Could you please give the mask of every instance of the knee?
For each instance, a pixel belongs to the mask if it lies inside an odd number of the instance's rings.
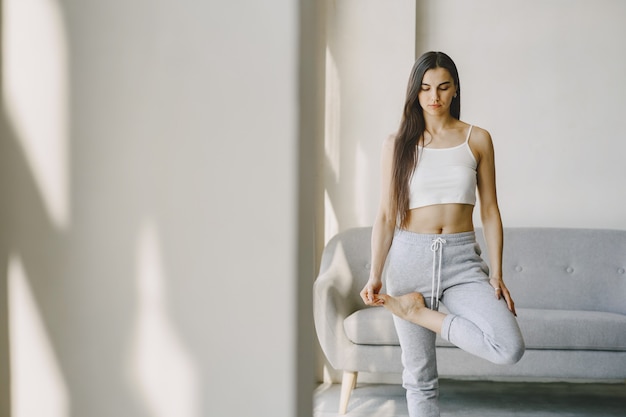
[[[520,338],[510,342],[501,346],[497,350],[498,354],[496,359],[493,363],[504,365],[512,365],[520,361],[523,356],[525,352],[525,345],[523,340],[520,336]]]

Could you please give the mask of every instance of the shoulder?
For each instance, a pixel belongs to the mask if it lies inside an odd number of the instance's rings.
[[[494,150],[491,135],[487,130],[477,126],[473,126],[471,134],[468,143],[471,151],[474,155],[480,167],[482,161],[494,161]]]
[[[395,133],[388,135],[383,141],[382,146],[382,150],[383,154],[393,154],[394,152],[397,139],[397,133]]]
[[[470,141],[473,143],[480,144],[491,143],[492,141],[490,133],[487,130],[477,126],[473,126],[470,138]]]
[[[386,148],[394,148],[397,138],[398,134],[396,133],[392,133],[385,138],[383,142],[383,147]]]
[[[493,144],[492,139],[490,133],[486,130],[482,128],[477,126],[473,126],[471,134],[469,140],[470,147],[479,153],[482,154],[486,152],[493,152]]]

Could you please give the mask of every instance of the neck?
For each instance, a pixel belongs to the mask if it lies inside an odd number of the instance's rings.
[[[426,114],[424,115],[425,125],[425,129],[432,134],[438,133],[447,129],[454,124],[455,120],[450,114],[439,116],[435,116]]]

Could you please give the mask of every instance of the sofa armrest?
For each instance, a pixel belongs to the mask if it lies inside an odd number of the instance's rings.
[[[344,320],[359,307],[353,304],[354,295],[351,294],[353,277],[346,271],[339,268],[331,268],[318,276],[313,287],[313,296],[314,322],[319,341],[323,351],[332,367],[336,369],[344,369],[345,355],[350,351],[353,344],[346,335],[344,327]]]

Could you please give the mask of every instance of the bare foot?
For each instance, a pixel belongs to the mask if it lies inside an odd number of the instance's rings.
[[[420,324],[420,311],[423,311],[426,307],[423,295],[420,293],[414,292],[404,295],[395,297],[384,294],[379,294],[377,297],[382,301],[382,305],[396,316],[416,324]]]

